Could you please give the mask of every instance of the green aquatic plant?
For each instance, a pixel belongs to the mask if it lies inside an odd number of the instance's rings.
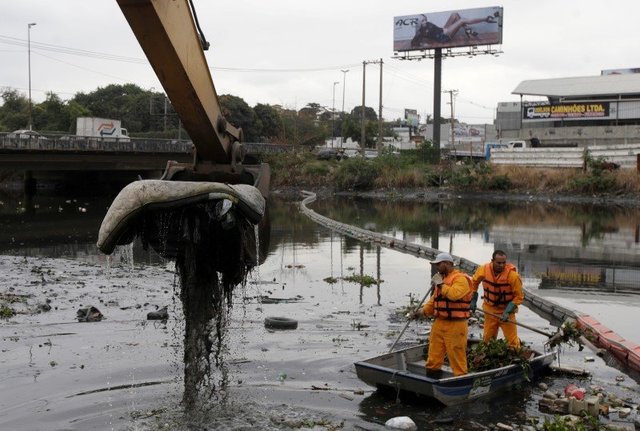
[[[384,280],[379,280],[371,276],[367,275],[359,275],[353,274],[343,278],[344,281],[361,284],[366,287],[373,285],[377,285],[379,281],[381,284]]]
[[[534,353],[528,347],[523,344],[520,349],[511,348],[507,343],[505,339],[493,339],[487,342],[482,341],[468,348],[467,353],[467,359],[469,371],[473,372],[489,370],[515,364],[521,364],[526,380],[529,380],[528,377],[530,369],[530,365],[528,361]]]
[[[16,314],[14,309],[3,304],[0,308],[0,318],[7,319],[11,318],[12,317]]]

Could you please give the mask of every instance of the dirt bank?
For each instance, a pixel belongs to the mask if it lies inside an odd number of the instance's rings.
[[[471,201],[476,200],[499,202],[533,202],[596,205],[602,206],[609,205],[633,208],[640,208],[640,195],[634,194],[615,195],[611,194],[587,195],[575,195],[548,193],[516,192],[511,193],[499,192],[469,192],[447,187],[392,189],[383,189],[363,191],[337,191],[329,187],[310,188],[288,187],[282,187],[271,191],[272,196],[288,200],[300,200],[302,189],[317,193],[319,198],[327,198],[332,196],[355,197],[403,201],[421,201],[430,202],[454,200],[458,199]]]

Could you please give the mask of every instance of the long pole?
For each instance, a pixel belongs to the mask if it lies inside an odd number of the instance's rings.
[[[343,88],[342,103],[342,107],[341,111],[344,115],[345,95],[346,77],[346,73],[350,71],[348,69],[346,70],[341,70],[341,71],[343,74]]]
[[[390,354],[394,349],[397,344],[408,327],[412,320],[408,320],[404,327],[389,350]],[[434,287],[433,283],[430,288],[418,305],[414,310],[414,312],[416,312],[420,309],[422,305],[433,291]]]
[[[28,81],[29,103],[28,110],[29,116],[29,120],[28,129],[32,131],[32,107],[31,84],[31,72],[30,49],[30,31],[31,27],[36,25],[35,21],[34,23],[28,23]]]
[[[331,128],[332,126],[332,138],[331,145],[332,149],[334,147],[335,131],[335,86],[340,83],[336,81],[337,82],[333,82],[333,89],[332,110],[332,114],[331,112],[332,118],[332,123]]]
[[[517,325],[530,330],[532,331],[548,337],[554,337],[555,334],[553,334],[546,332],[534,327],[518,322],[511,321],[507,321],[504,323],[509,323]],[[489,312],[485,311],[479,308],[476,310],[484,314],[489,315],[495,318],[500,319],[501,319],[501,315],[499,315]]]
[[[344,124],[344,119],[345,111],[344,113],[345,95],[346,77],[346,73],[350,71],[348,69],[346,70],[340,70],[343,74],[343,84],[342,105],[342,109],[341,109],[343,121],[343,126]],[[345,138],[344,134],[342,131],[342,126],[341,128],[341,140],[340,147],[342,148]]]

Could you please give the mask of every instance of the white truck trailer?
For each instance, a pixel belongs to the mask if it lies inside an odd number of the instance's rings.
[[[121,127],[121,120],[108,119],[95,117],[78,117],[76,125],[76,136],[80,137],[101,138],[105,140],[124,141],[130,141],[128,134],[127,129]]]

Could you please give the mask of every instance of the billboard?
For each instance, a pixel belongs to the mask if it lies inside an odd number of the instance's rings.
[[[417,110],[411,109],[405,109],[405,119],[407,122],[407,124],[415,128],[418,127],[419,123],[419,114],[418,116]]]
[[[606,69],[601,71],[601,75],[603,76],[610,75],[631,74],[636,73],[640,73],[640,68],[625,68],[621,69]]]
[[[565,103],[530,102],[523,103],[522,118],[527,121],[544,120],[550,121],[562,119],[600,119],[607,118],[611,115],[610,102],[587,102]]]
[[[394,51],[405,51],[469,46],[502,44],[502,27],[503,9],[499,6],[432,13],[402,16],[394,17]]]

